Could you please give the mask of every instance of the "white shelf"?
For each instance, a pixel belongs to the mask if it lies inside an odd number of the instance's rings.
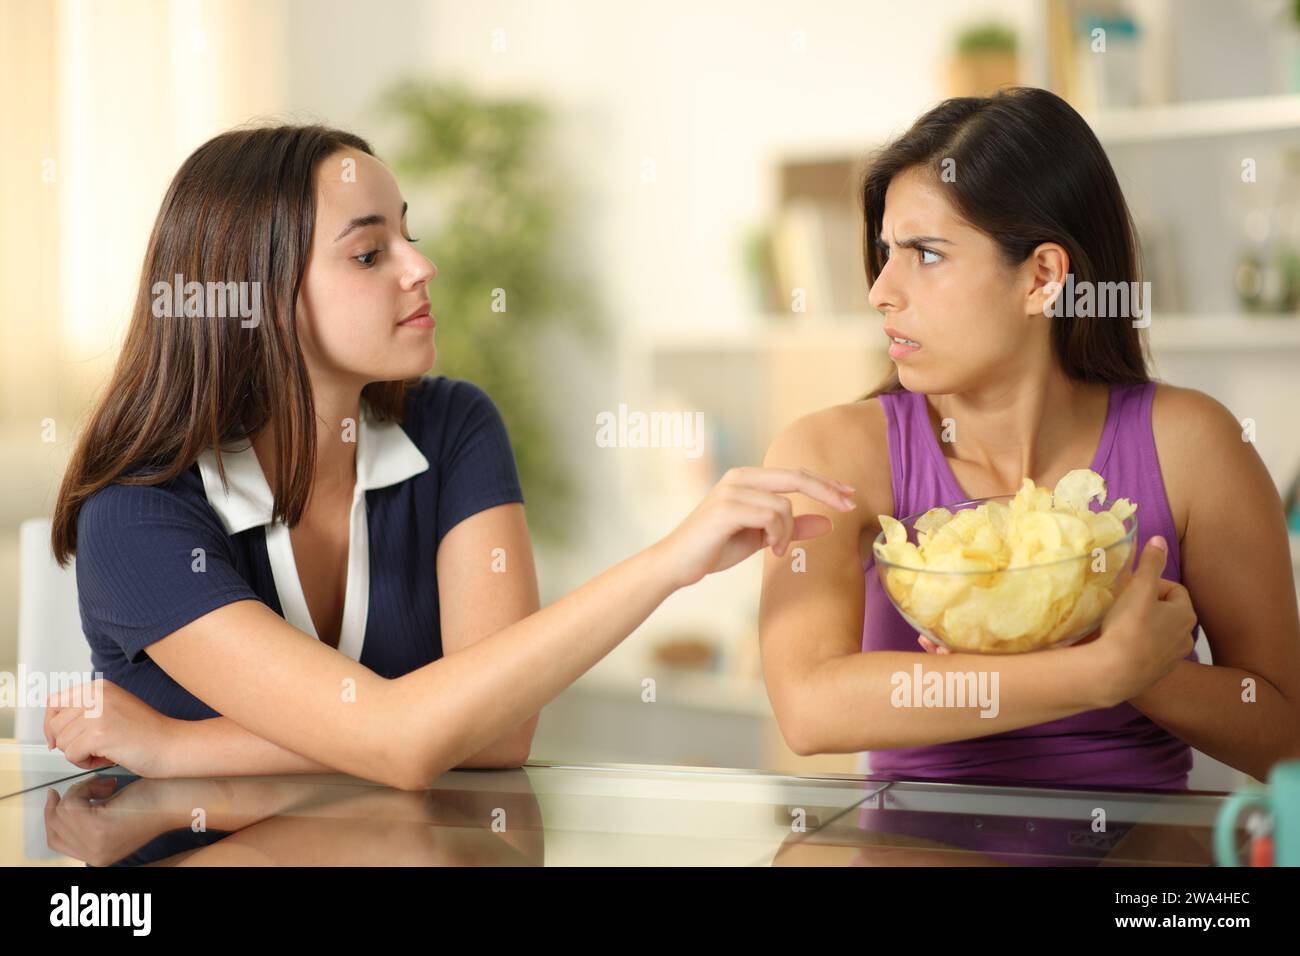
[[[1234,314],[1220,315],[1162,315],[1157,313],[1153,317],[1148,332],[1152,351],[1178,351],[1271,350],[1300,348],[1300,315],[1259,316]]]
[[[888,343],[882,330],[883,318],[875,313],[818,318],[781,316],[756,318],[750,325],[736,328],[713,329],[707,328],[663,329],[630,340],[632,348],[659,355],[732,352],[759,353],[776,349],[862,349],[884,352]],[[1300,315],[1258,316],[1239,314],[1155,314],[1148,332],[1153,352],[1177,352],[1300,349]]]
[[[1282,131],[1300,128],[1300,94],[1202,101],[1118,110],[1103,110],[1087,116],[1089,124],[1103,143],[1138,143]]]

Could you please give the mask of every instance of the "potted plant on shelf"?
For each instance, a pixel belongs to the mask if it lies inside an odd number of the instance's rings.
[[[996,20],[970,25],[959,32],[956,39],[956,51],[948,66],[947,88],[950,96],[988,96],[1005,86],[1014,86],[1018,84],[1017,37],[1012,28]]]

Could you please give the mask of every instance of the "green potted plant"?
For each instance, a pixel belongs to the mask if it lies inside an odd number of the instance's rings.
[[[438,323],[436,373],[466,379],[482,387],[499,407],[511,437],[534,535],[542,541],[558,545],[566,541],[574,486],[569,466],[557,449],[546,399],[560,391],[561,381],[539,358],[544,335],[565,326],[590,339],[600,333],[589,292],[564,256],[564,187],[544,150],[545,110],[534,101],[488,99],[455,84],[405,82],[385,93],[380,108],[395,122],[397,147],[388,158],[404,185],[421,200],[412,204],[411,227],[439,271],[429,290]]]
[[[957,34],[955,56],[949,61],[948,88],[949,96],[988,96],[1001,87],[1016,85],[1018,81],[1017,38],[1012,28],[995,20],[969,25]]]

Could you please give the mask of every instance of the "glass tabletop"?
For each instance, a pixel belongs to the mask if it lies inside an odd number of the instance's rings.
[[[88,773],[65,759],[61,751],[49,751],[44,743],[22,743],[0,738],[0,799],[31,788],[45,786],[71,777],[84,775]]]
[[[399,791],[343,774],[158,780],[139,778],[119,768],[84,773],[37,747],[0,743],[0,766],[19,766],[0,801],[0,832],[8,866],[60,862],[95,866],[246,865],[758,865],[1208,865],[1212,861],[1210,834],[1223,794],[1028,788],[890,780],[851,774],[807,776],[715,768],[533,762],[515,771],[449,771],[425,792]]]
[[[788,846],[783,862],[793,865],[922,866],[1208,866],[1214,863],[1213,827],[1227,794],[1203,791],[1172,792],[1030,788],[898,780],[883,787],[850,812],[834,819],[796,846]]]

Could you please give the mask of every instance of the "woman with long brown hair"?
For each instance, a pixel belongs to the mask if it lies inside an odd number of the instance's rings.
[[[1281,500],[1261,459],[1229,410],[1204,394],[1151,380],[1139,333],[1151,314],[1140,307],[1102,314],[1096,294],[1119,289],[1141,293],[1137,239],[1110,161],[1085,121],[1062,99],[1044,90],[1019,88],[985,98],[947,99],[871,158],[861,186],[866,271],[894,366],[887,382],[860,401],[819,411],[792,424],[771,444],[766,465],[797,463],[844,478],[858,489],[859,509],[804,549],[802,574],[774,554],[766,556],[760,627],[764,672],[775,713],[788,742],[800,754],[870,751],[871,770],[884,776],[1167,789],[1186,789],[1194,747],[1261,780],[1275,761],[1300,751],[1300,632]],[[893,707],[891,674],[912,671],[919,636],[890,604],[876,573],[871,545],[884,514],[899,518],[974,498],[1016,493],[1025,477],[1049,489],[1070,470],[1090,467],[1105,479],[1110,499],[1127,497],[1138,505],[1139,567],[1092,640],[1049,652],[991,657],[952,653],[926,662],[943,675],[996,669],[1001,706],[993,717],[972,708]],[[1198,620],[1213,650],[1213,667],[1200,664],[1192,646]],[[1094,295],[1087,309],[1061,299],[1070,290]],[[795,498],[813,513],[828,513],[819,504]]]
[[[60,564],[75,554],[81,615],[101,693],[94,707],[53,700],[46,714],[46,738],[79,767],[118,764],[144,777],[343,771],[406,789],[423,788],[450,767],[517,767],[528,755],[539,709],[623,640],[668,595],[769,545],[782,554],[790,541],[827,533],[825,516],[793,516],[787,494],[796,490],[838,512],[852,510],[851,488],[800,469],[733,468],[675,531],[541,611],[522,495],[506,430],[490,397],[470,382],[426,377],[436,353],[427,284],[437,272],[406,231],[406,205],[390,172],[356,135],[318,126],[278,126],[226,132],[203,145],[184,162],[166,194],[149,243],[131,324],[113,377],[77,443],[55,507],[52,546]]]

